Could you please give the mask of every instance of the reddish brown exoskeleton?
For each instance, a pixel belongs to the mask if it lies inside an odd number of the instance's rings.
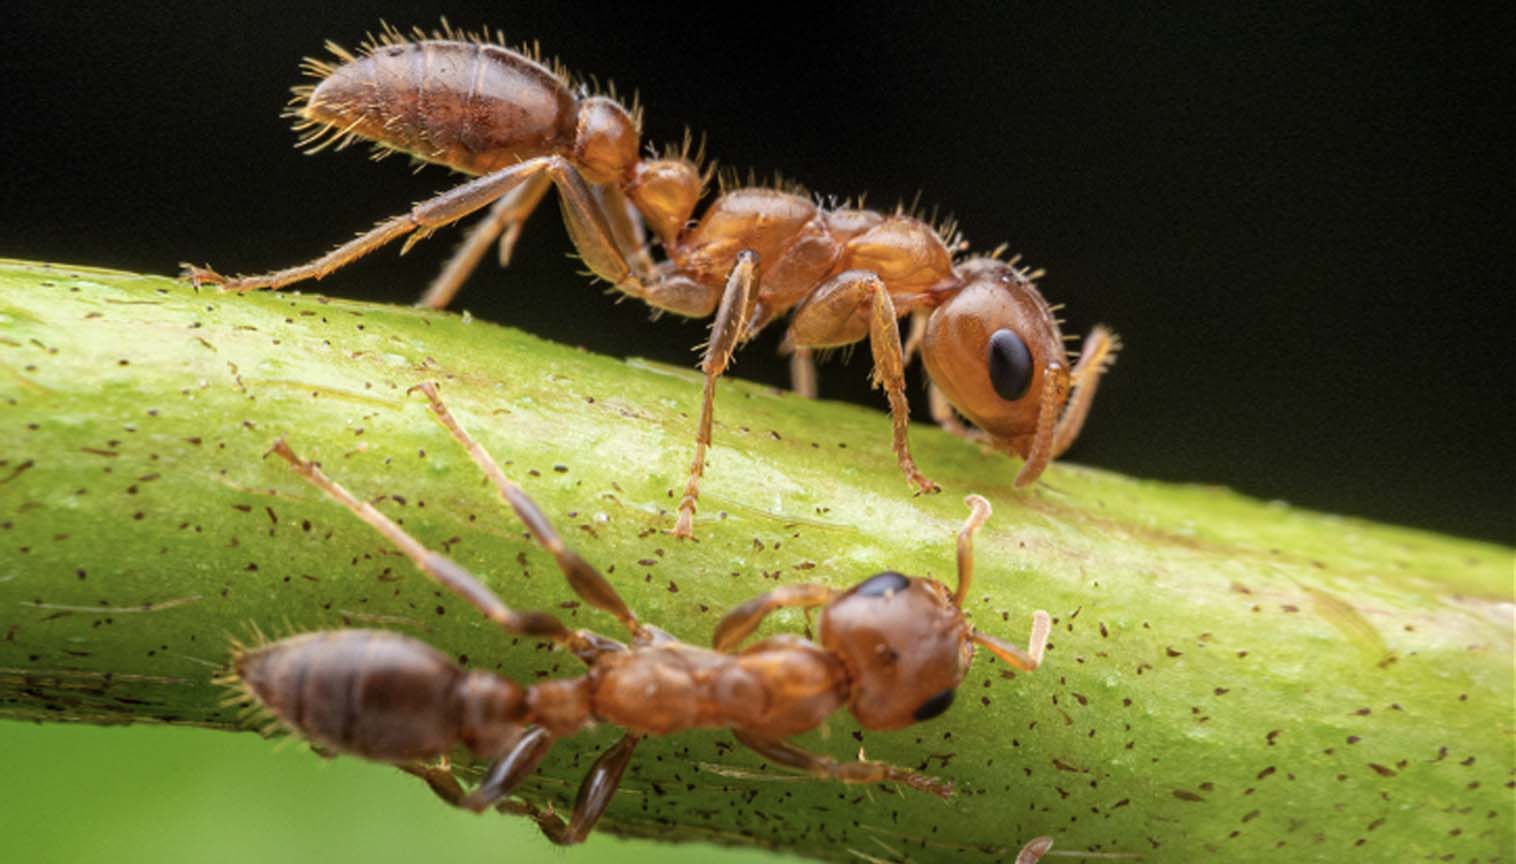
[[[953,408],[972,420],[994,445],[1025,458],[1014,484],[1027,486],[1074,441],[1087,415],[1099,378],[1120,347],[1113,333],[1097,325],[1073,363],[1056,320],[1028,273],[994,255],[955,260],[966,244],[901,210],[888,213],[853,206],[827,207],[796,191],[763,187],[724,188],[697,221],[691,221],[709,176],[684,151],[650,159],[641,156],[639,111],[572,85],[565,73],[516,50],[451,31],[408,38],[389,28],[355,55],[329,43],[335,61],[307,60],[305,68],[320,83],[298,89],[292,112],[311,152],[365,138],[383,154],[398,151],[478,177],[428,200],[306,264],[259,275],[225,278],[210,269],[185,265],[189,279],[238,291],[278,287],[322,276],[387,243],[406,236],[405,249],[437,229],[485,208],[489,210],[420,302],[434,308],[445,306],[496,239],[505,263],[525,220],[553,184],[573,243],[593,274],[658,309],[693,317],[715,316],[702,363],[705,385],[693,456],[674,532],[690,537],[711,432],[715,386],[737,347],[785,312],[794,311],[784,341],[798,392],[815,395],[811,351],[870,340],[875,385],[885,388],[892,416],[893,450],[910,484],[921,493],[939,488],[919,471],[909,451],[904,369],[918,345],[933,384],[931,413],[943,427],[965,435]],[[896,319],[913,316],[913,337],[903,348]],[[667,258],[656,263],[649,251],[649,229]]]
[[[482,469],[540,546],[551,554],[580,599],[617,617],[632,637],[627,645],[585,630],[570,630],[550,613],[514,611],[460,565],[427,548],[367,502],[357,498],[280,440],[272,448],[305,478],[377,530],[438,584],[467,601],[508,634],[554,641],[587,665],[585,675],[522,686],[489,671],[467,670],[424,642],[389,631],[339,630],[305,634],[235,652],[235,681],[278,719],[320,747],[393,764],[424,779],[444,801],[478,812],[492,806],[531,815],[554,843],[579,843],[605,810],[640,738],[702,728],[730,728],[737,740],[776,764],[848,783],[896,782],[946,798],[951,783],[877,761],[840,762],[799,749],[784,740],[816,727],[843,706],[867,729],[895,729],[937,716],[948,708],[979,644],[1018,670],[1031,671],[1041,663],[1050,627],[1048,613],[1036,611],[1027,650],[970,627],[960,610],[972,578],[972,536],[990,514],[989,503],[969,495],[970,515],[957,535],[957,590],[934,581],[884,571],[845,591],[818,584],[786,585],[743,604],[724,617],[714,632],[714,650],[687,644],[637,619],[605,577],[566,546],[540,510],[453,418],[431,385],[421,385],[435,415]],[[620,726],[626,735],[597,760],[580,788],[570,821],[521,802],[501,802],[546,756],[554,741],[598,722]],[[783,607],[820,607],[816,641],[781,634],[738,648],[768,614]],[[433,762],[461,745],[492,764],[479,784],[466,793],[447,766]]]

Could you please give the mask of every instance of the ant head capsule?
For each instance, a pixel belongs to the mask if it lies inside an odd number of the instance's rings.
[[[984,258],[966,262],[958,269],[968,284],[931,314],[922,346],[923,358],[931,378],[956,408],[975,424],[1025,456],[1039,425],[1056,416],[1068,394],[1069,370],[1061,333],[1048,305],[1024,273],[1005,262]]]
[[[873,729],[894,729],[937,716],[951,705],[955,689],[967,672],[973,653],[970,631],[949,590],[941,583],[884,571],[859,584],[828,605],[820,616],[817,635],[823,647],[842,659],[851,680],[850,708],[861,725]]]

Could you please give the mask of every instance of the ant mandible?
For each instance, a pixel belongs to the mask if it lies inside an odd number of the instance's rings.
[[[695,449],[673,533],[690,537],[712,428],[715,387],[737,348],[781,314],[795,310],[784,340],[796,390],[810,397],[817,391],[811,351],[869,340],[873,358],[872,382],[886,391],[892,419],[892,446],[901,469],[918,493],[940,488],[918,470],[909,450],[904,370],[918,346],[930,378],[933,420],[958,435],[980,437],[959,423],[953,409],[970,419],[991,444],[1025,459],[1013,483],[1025,487],[1074,442],[1088,413],[1098,380],[1120,348],[1114,333],[1095,326],[1072,364],[1055,316],[1028,273],[995,255],[954,260],[967,244],[906,212],[883,213],[857,206],[826,207],[797,191],[764,187],[723,188],[698,221],[691,220],[709,177],[685,149],[656,158],[640,157],[640,110],[573,85],[565,72],[482,36],[456,32],[444,23],[443,32],[406,36],[388,27],[356,55],[327,42],[336,62],[308,58],[302,68],[320,83],[298,88],[290,110],[308,153],[366,138],[382,156],[398,151],[478,178],[426,200],[307,264],[258,275],[225,278],[208,267],[183,266],[189,280],[240,292],[317,279],[396,239],[407,237],[402,252],[438,229],[487,207],[488,212],[427,291],[419,305],[443,308],[498,237],[501,263],[506,263],[525,220],[553,184],[572,243],[593,275],[657,309],[691,317],[715,316],[701,366],[705,381]],[[912,315],[912,336],[903,348],[896,319]],[[668,257],[656,264],[649,253],[648,228]]]
[[[845,591],[814,583],[782,586],[737,607],[716,625],[713,650],[685,643],[637,618],[602,574],[567,547],[538,507],[459,424],[430,383],[419,386],[435,416],[487,476],[539,545],[551,554],[578,597],[618,619],[631,636],[628,645],[586,630],[571,630],[549,612],[516,612],[460,565],[426,547],[366,501],[360,500],[279,439],[272,450],[310,482],[376,530],[438,584],[469,603],[509,635],[554,641],[587,665],[586,675],[523,686],[490,671],[465,669],[426,643],[395,632],[348,629],[308,633],[249,648],[236,646],[231,682],[319,748],[386,762],[421,778],[446,802],[478,813],[492,806],[531,816],[553,843],[570,844],[583,840],[607,806],[640,739],[698,728],[730,728],[739,742],[776,764],[847,783],[896,782],[947,798],[951,783],[877,760],[842,762],[797,748],[784,739],[812,729],[845,705],[864,729],[891,730],[938,716],[948,708],[979,644],[1019,671],[1040,666],[1051,627],[1047,612],[1036,611],[1027,650],[970,627],[961,610],[973,574],[972,536],[992,512],[985,498],[968,495],[969,516],[957,535],[958,587],[883,571]],[[626,734],[595,762],[579,790],[570,820],[522,802],[501,802],[539,765],[555,742],[598,722],[620,726]],[[739,648],[767,615],[784,607],[820,608],[815,640],[777,634]],[[435,762],[460,745],[492,763],[478,785],[466,793],[446,764]]]

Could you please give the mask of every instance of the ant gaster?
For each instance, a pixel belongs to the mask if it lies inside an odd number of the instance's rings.
[[[817,727],[833,712],[846,706],[864,729],[892,730],[937,716],[948,708],[979,644],[1016,669],[1031,671],[1040,665],[1051,626],[1047,612],[1037,611],[1026,650],[970,627],[960,610],[972,580],[972,536],[992,512],[983,497],[968,495],[970,514],[957,535],[957,590],[935,581],[884,571],[845,591],[814,583],[781,586],[730,611],[715,628],[714,650],[687,644],[639,620],[600,572],[567,548],[543,513],[453,417],[431,384],[420,385],[435,416],[485,473],[540,546],[552,555],[578,597],[618,619],[631,636],[627,645],[586,630],[570,630],[551,613],[514,611],[462,566],[427,548],[367,502],[359,499],[279,440],[273,447],[300,475],[369,524],[441,586],[469,603],[509,635],[554,641],[588,666],[584,675],[523,686],[490,671],[465,669],[423,641],[393,632],[349,629],[310,633],[235,651],[232,679],[262,707],[319,747],[393,764],[422,778],[446,802],[478,812],[493,806],[530,815],[554,843],[579,843],[603,814],[640,738],[700,728],[730,728],[737,740],[773,763],[846,783],[896,782],[946,798],[952,791],[948,782],[876,760],[840,762],[799,749],[784,740]],[[556,741],[598,722],[619,725],[626,734],[597,760],[580,788],[569,822],[527,803],[501,802],[536,768]],[[768,614],[786,607],[820,608],[815,641],[778,634],[739,648]],[[478,785],[466,794],[442,758],[460,745],[492,763]]]
[[[564,72],[488,39],[455,32],[444,24],[444,32],[407,37],[388,27],[356,55],[328,42],[336,62],[308,58],[303,69],[320,83],[297,88],[291,111],[308,153],[366,138],[381,156],[396,151],[476,176],[305,264],[259,275],[225,278],[211,269],[185,265],[189,279],[235,291],[275,288],[324,275],[392,241],[406,236],[405,249],[444,226],[488,207],[488,211],[420,301],[423,306],[443,308],[498,237],[501,263],[507,261],[524,222],[553,184],[570,238],[591,273],[656,309],[692,317],[715,316],[701,365],[705,383],[695,449],[673,533],[690,537],[711,432],[715,386],[737,348],[781,314],[794,310],[785,338],[796,390],[810,397],[816,390],[811,351],[869,340],[874,362],[872,381],[885,389],[892,417],[892,445],[901,469],[918,493],[939,490],[917,467],[908,448],[904,369],[919,346],[932,384],[932,418],[960,436],[974,435],[956,419],[954,408],[978,426],[990,443],[1025,459],[1014,485],[1029,485],[1072,444],[1086,418],[1099,378],[1119,349],[1115,334],[1097,325],[1072,364],[1055,316],[1027,273],[993,254],[954,261],[966,244],[901,210],[888,214],[858,206],[826,206],[795,191],[763,187],[723,188],[698,221],[691,220],[709,177],[684,150],[653,159],[640,156],[640,110],[573,86]],[[896,319],[912,315],[912,337],[902,346]],[[649,229],[667,258],[656,263],[649,252]]]

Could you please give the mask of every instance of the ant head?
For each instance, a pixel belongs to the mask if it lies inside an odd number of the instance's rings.
[[[982,429],[1025,456],[1042,425],[1050,428],[1069,392],[1069,367],[1061,333],[1050,308],[1028,276],[1009,263],[988,258],[976,258],[957,267],[965,286],[936,309],[929,319],[921,350],[929,375],[957,409]]]
[[[844,593],[825,608],[818,621],[818,637],[823,647],[841,659],[851,678],[850,709],[864,728],[894,729],[937,716],[951,706],[956,688],[967,672],[973,653],[972,635],[950,590],[934,580],[910,578],[889,570],[877,574]]]

